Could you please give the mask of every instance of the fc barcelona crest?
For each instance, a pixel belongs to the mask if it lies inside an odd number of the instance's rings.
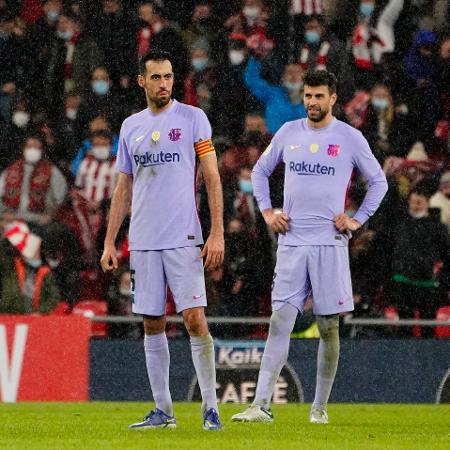
[[[330,144],[328,147],[327,154],[332,157],[336,157],[339,155],[340,151],[340,145],[336,144]]]
[[[168,134],[169,139],[174,142],[179,140],[181,137],[181,129],[179,128],[172,128]]]

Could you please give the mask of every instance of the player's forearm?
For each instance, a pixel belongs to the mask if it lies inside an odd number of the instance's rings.
[[[253,192],[258,204],[259,208],[261,212],[268,210],[272,210],[272,206],[270,197],[270,193],[269,180],[267,175],[262,169],[257,162],[252,172],[252,178]]]
[[[211,218],[211,234],[223,234],[224,230],[223,223],[223,199],[222,188],[219,173],[215,173],[208,176],[205,180],[208,196],[208,200]]]
[[[386,193],[388,189],[388,187],[385,175],[381,172],[369,182],[369,187],[362,204],[354,216],[353,219],[357,221],[361,224],[364,224],[375,212],[378,208]]]
[[[120,188],[117,185],[113,194],[109,216],[107,231],[104,243],[107,245],[114,245],[114,243],[121,225],[128,212],[131,203],[131,199],[132,193],[131,188]]]

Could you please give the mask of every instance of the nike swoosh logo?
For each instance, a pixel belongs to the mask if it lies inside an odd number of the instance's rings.
[[[300,145],[290,145],[290,150],[292,150],[299,149],[300,147]]]
[[[136,138],[135,137],[135,142],[139,142],[141,140],[145,137],[145,135],[141,135],[143,136],[140,136]]]

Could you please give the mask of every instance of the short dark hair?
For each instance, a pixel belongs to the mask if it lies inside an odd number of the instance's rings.
[[[143,56],[139,63],[139,73],[143,76],[146,72],[146,63],[149,61],[163,61],[167,60],[171,62],[172,64],[171,56],[169,52],[157,48],[151,50]]]
[[[327,86],[331,95],[337,92],[337,78],[333,73],[326,70],[308,70],[303,77],[304,85],[312,87],[323,86]]]
[[[422,181],[418,183],[412,188],[408,194],[408,198],[413,194],[425,197],[428,201],[434,193],[430,186],[426,183]]]

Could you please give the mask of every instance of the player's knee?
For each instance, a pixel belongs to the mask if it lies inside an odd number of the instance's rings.
[[[183,311],[183,316],[186,329],[190,336],[201,336],[206,335],[209,333],[206,319],[203,308],[194,308],[187,310]]]
[[[163,333],[165,330],[166,321],[165,320],[165,316],[144,316],[144,331],[146,335],[153,335]]]
[[[334,339],[332,338],[338,337],[339,323],[339,317],[336,313],[335,315],[325,316],[317,316],[317,322],[319,330],[320,337],[325,340]]]

